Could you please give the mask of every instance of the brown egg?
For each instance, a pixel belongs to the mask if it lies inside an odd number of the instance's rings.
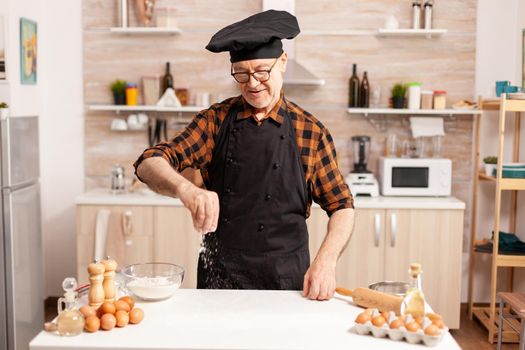
[[[115,305],[116,311],[123,310],[126,312],[129,312],[131,309],[130,305],[125,301],[123,300],[120,300],[116,301],[114,305]]]
[[[116,323],[117,327],[122,327],[126,326],[129,322],[129,317],[128,312],[127,312],[124,310],[119,310],[115,313]]]
[[[422,327],[415,321],[409,322],[411,323],[406,324],[406,329],[411,332],[415,332],[417,331]]]
[[[85,318],[85,325],[84,327],[87,332],[95,332],[99,330],[100,328],[100,321],[98,317],[94,315],[92,315]]]
[[[101,315],[108,314],[113,314],[117,311],[113,302],[105,302],[100,306],[99,311]]]
[[[105,330],[110,330],[114,328],[116,324],[116,319],[114,315],[110,313],[107,313],[103,315],[100,320],[101,328]]]
[[[129,319],[130,323],[135,324],[137,324],[141,322],[144,317],[144,313],[142,309],[138,308],[133,308],[129,313]]]
[[[356,323],[361,324],[365,324],[366,322],[371,320],[371,316],[365,311],[365,312],[360,313],[357,317],[355,321]]]
[[[373,314],[374,310],[375,309],[369,308],[367,308],[364,312],[371,316]]]
[[[432,321],[438,320],[442,320],[442,316],[438,314],[434,313],[429,313],[425,315]]]
[[[96,310],[93,308],[87,305],[83,306],[79,309],[79,310],[86,319],[90,316],[96,316]]]
[[[403,326],[404,325],[404,321],[400,318],[398,318],[394,320],[390,323],[390,328],[393,329],[397,329]]]
[[[432,324],[435,325],[440,329],[443,329],[445,326],[444,322],[440,319],[436,319],[438,320],[434,320],[433,319]]]
[[[431,324],[431,325],[427,327],[424,331],[425,334],[431,336],[435,336],[439,335],[440,331],[437,325]]]
[[[381,315],[378,315],[372,319],[372,324],[377,327],[382,327],[386,322],[385,318]]]
[[[130,296],[124,296],[119,299],[120,300],[127,302],[130,307],[130,309],[134,309],[133,308],[135,304],[135,300]]]
[[[381,315],[386,319],[384,320],[388,320],[389,314],[390,313],[386,311],[382,311],[384,312],[381,312]]]
[[[422,316],[417,316],[419,317],[415,317],[415,322],[416,322],[421,326],[423,325],[424,317]]]

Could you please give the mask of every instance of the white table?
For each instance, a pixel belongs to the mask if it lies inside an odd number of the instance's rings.
[[[345,298],[337,295],[329,301],[319,302],[303,298],[299,292],[291,291],[209,290],[179,289],[172,298],[161,302],[137,303],[145,312],[145,319],[138,325],[129,325],[124,328],[110,331],[99,331],[93,334],[85,333],[75,337],[63,337],[44,332],[37,335],[30,344],[30,350],[96,349],[101,350],[118,349],[122,350],[171,349],[317,349],[368,349],[446,349],[461,349],[448,332],[438,347],[430,348],[422,345],[412,345],[406,342],[400,342],[359,335],[351,331],[356,315],[363,310],[348,302],[352,298]]]

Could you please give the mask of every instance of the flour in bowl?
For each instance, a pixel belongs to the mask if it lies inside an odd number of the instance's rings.
[[[134,294],[142,299],[151,300],[156,300],[168,298],[180,287],[182,280],[174,280],[167,277],[158,276],[156,277],[137,277],[127,283],[127,288]]]

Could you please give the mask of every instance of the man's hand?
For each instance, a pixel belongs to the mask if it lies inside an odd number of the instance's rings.
[[[192,215],[193,223],[194,227],[199,233],[203,234],[216,231],[218,223],[219,211],[219,201],[217,193],[201,189],[190,183],[182,183],[179,189],[179,196],[185,207],[189,209]]]
[[[313,300],[329,300],[334,294],[336,286],[335,270],[336,266],[336,259],[325,258],[317,256],[305,274],[303,288],[303,296]]]

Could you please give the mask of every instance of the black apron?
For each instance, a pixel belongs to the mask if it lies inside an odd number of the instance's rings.
[[[259,125],[252,117],[237,121],[237,114],[242,111],[242,105],[231,108],[218,133],[211,163],[208,168],[209,178],[206,185],[208,189],[218,194],[220,203],[220,213],[217,231],[204,235],[203,250],[199,256],[197,288],[238,289],[283,289],[302,290],[304,276],[309,266],[308,234],[306,224],[307,188],[295,134],[287,108],[281,125],[269,117]]]

